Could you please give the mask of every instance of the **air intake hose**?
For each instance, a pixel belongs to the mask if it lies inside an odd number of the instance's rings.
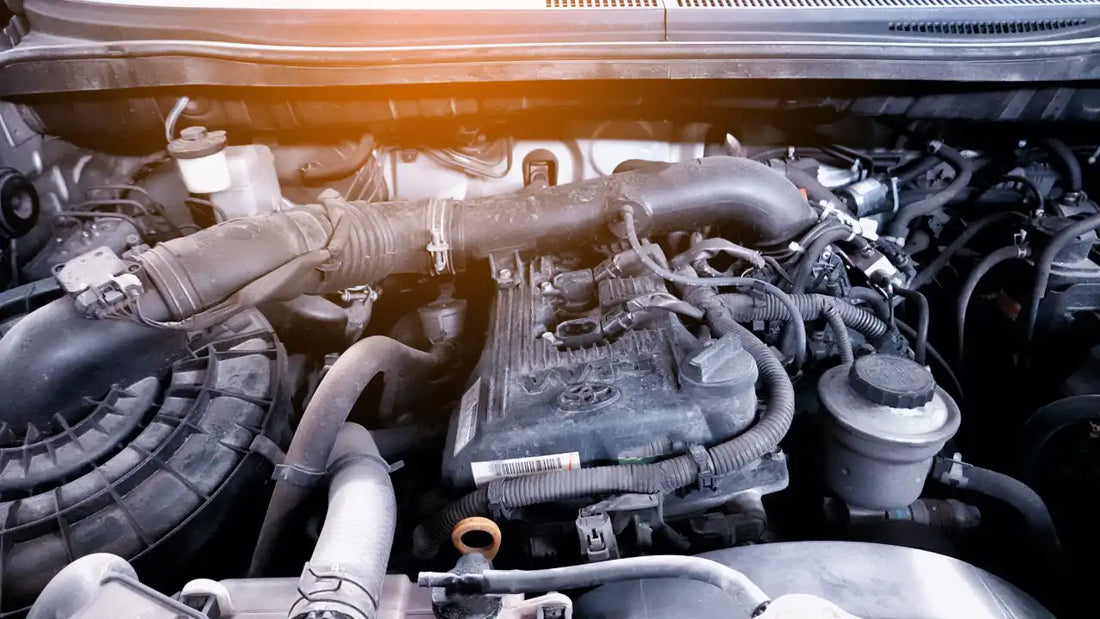
[[[495,252],[535,249],[545,251],[591,243],[600,233],[609,241],[623,231],[609,228],[624,203],[634,205],[639,232],[651,234],[729,223],[728,236],[742,243],[763,248],[780,246],[815,223],[814,213],[798,190],[780,173],[752,160],[730,157],[710,157],[651,170],[641,170],[536,191],[457,201],[449,200],[379,203],[344,202],[333,194],[320,203],[278,213],[226,222],[186,237],[170,240],[137,256],[146,276],[146,289],[139,302],[140,315],[148,321],[186,321],[202,314],[202,324],[222,319],[240,309],[266,300],[335,292],[347,287],[378,281],[395,272],[452,272],[461,269],[465,258],[483,258]]]

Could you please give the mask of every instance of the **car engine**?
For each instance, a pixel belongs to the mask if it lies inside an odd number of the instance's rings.
[[[1074,88],[1063,119],[1010,86],[868,85],[842,101],[824,83],[685,105],[657,89],[630,106],[503,94],[492,106],[433,93],[367,91],[282,115],[284,91],[238,97],[212,87],[111,93],[96,101],[31,95],[0,100],[0,395],[0,616],[260,618],[879,617],[1090,617],[1087,585],[1097,574],[1089,495],[1100,489],[1100,278],[1099,135],[1084,117],[1100,91]]]

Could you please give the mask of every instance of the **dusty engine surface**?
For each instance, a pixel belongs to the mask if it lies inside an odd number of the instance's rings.
[[[747,427],[755,417],[757,369],[751,357],[733,339],[702,349],[674,313],[684,305],[667,291],[664,281],[651,273],[623,273],[611,258],[593,269],[565,270],[547,256],[523,266],[500,280],[484,354],[452,420],[446,449],[445,474],[454,486],[482,485],[490,480],[547,471],[611,464],[643,463],[725,440]]]

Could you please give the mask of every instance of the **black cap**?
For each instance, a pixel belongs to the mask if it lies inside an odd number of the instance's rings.
[[[903,408],[916,408],[931,401],[935,393],[936,385],[931,373],[923,366],[909,359],[891,355],[873,354],[861,357],[854,362],[849,373],[849,382],[852,388],[863,397],[872,402],[880,405]]]

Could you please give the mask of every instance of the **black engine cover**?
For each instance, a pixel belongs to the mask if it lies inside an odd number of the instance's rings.
[[[486,349],[451,422],[444,460],[444,477],[452,486],[467,487],[494,479],[561,469],[611,464],[642,463],[687,451],[693,444],[710,445],[730,437],[748,426],[754,417],[756,368],[750,356],[737,345],[720,353],[722,383],[700,384],[698,367],[688,381],[680,365],[694,361],[699,344],[673,314],[653,309],[642,324],[611,337],[600,327],[630,299],[649,293],[666,291],[664,281],[654,276],[597,279],[592,270],[555,272],[552,260],[542,259],[516,269],[515,280],[500,283]]]

